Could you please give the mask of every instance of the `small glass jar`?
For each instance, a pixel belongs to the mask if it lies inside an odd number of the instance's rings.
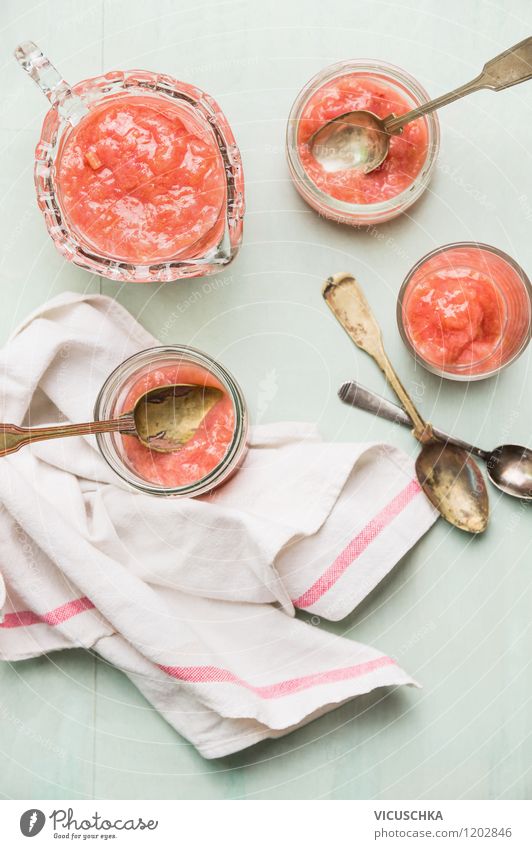
[[[214,99],[196,87],[165,75],[143,70],[114,71],[69,85],[33,42],[23,42],[15,51],[16,58],[50,101],[51,107],[45,117],[36,149],[34,175],[38,204],[43,213],[48,231],[58,250],[66,259],[92,272],[118,281],[135,282],[164,282],[182,278],[214,274],[233,259],[241,245],[244,210],[244,180],[240,153],[227,120]],[[218,156],[224,196],[218,212],[209,217],[208,225],[193,243],[177,249],[175,253],[162,252],[159,257],[155,251],[141,261],[112,251],[107,252],[71,221],[61,188],[60,173],[61,157],[69,138],[94,111],[118,104],[127,100],[141,108],[146,104],[151,110],[165,115],[174,112],[184,125],[208,143]],[[132,200],[127,191],[119,200]],[[96,158],[92,168],[99,169]],[[157,209],[156,218],[161,218]]]
[[[378,61],[360,59],[340,62],[324,69],[314,76],[303,88],[293,104],[288,120],[286,138],[286,153],[291,176],[298,191],[306,202],[324,217],[353,226],[380,224],[404,212],[420,197],[427,187],[433,172],[439,149],[439,123],[436,113],[432,113],[421,119],[425,124],[427,136],[426,156],[421,168],[411,183],[396,195],[379,202],[353,203],[333,197],[320,189],[307,173],[300,155],[300,142],[298,138],[300,121],[311,98],[325,86],[333,84],[346,75],[355,75],[383,85],[395,92],[413,108],[429,100],[429,96],[423,87],[405,71],[392,65]]]
[[[442,377],[460,381],[471,381],[492,377],[516,360],[529,344],[532,331],[532,286],[526,273],[510,256],[494,247],[476,242],[456,242],[439,247],[421,258],[408,274],[401,287],[397,302],[397,321],[401,337],[410,352],[426,369]],[[449,363],[442,365],[429,359],[420,352],[413,339],[408,317],[410,300],[417,286],[428,285],[431,277],[447,280],[460,279],[464,274],[473,275],[473,279],[489,279],[500,305],[497,309],[497,320],[500,324],[500,330],[491,348],[482,352],[478,359],[473,358],[465,364]],[[444,330],[440,336],[444,343]]]
[[[234,420],[234,428],[231,440],[221,461],[206,476],[182,486],[167,486],[145,479],[135,468],[124,447],[124,438],[118,433],[104,433],[96,435],[97,444],[104,458],[115,473],[134,488],[149,494],[179,497],[194,497],[206,494],[226,481],[236,472],[244,458],[247,449],[248,415],[244,396],[238,384],[229,372],[205,353],[187,346],[160,346],[141,351],[123,362],[111,373],[101,388],[95,404],[94,417],[96,421],[115,418],[124,412],[126,400],[134,387],[151,372],[169,367],[196,366],[209,373],[224,389],[232,404]]]

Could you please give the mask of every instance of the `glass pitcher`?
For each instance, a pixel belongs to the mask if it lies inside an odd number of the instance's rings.
[[[165,75],[140,70],[114,71],[82,81],[73,86],[68,85],[55,68],[33,42],[24,42],[15,49],[15,58],[48,98],[51,106],[45,117],[36,150],[34,174],[38,203],[43,213],[49,234],[62,255],[77,265],[114,280],[135,282],[166,281],[215,273],[234,258],[241,244],[244,209],[244,181],[240,154],[228,122],[215,101],[198,88]],[[216,202],[210,209],[210,216],[202,222],[201,185],[195,199],[193,186],[185,187],[183,205],[195,201],[191,214],[198,210],[183,245],[178,245],[174,251],[171,231],[169,238],[170,254],[153,252],[131,258],[123,251],[98,241],[94,222],[85,231],[76,220],[76,190],[69,191],[69,207],[62,168],[62,155],[76,144],[76,128],[82,128],[83,122],[105,112],[108,107],[122,109],[126,103],[159,116],[156,120],[169,121],[176,116],[187,138],[197,139],[196,146],[213,152],[205,168],[219,168]],[[99,192],[99,185],[115,187],[115,174],[89,153],[85,157],[102,176],[91,183]],[[130,194],[127,183],[121,201],[146,209],[135,195],[136,187]],[[155,228],[162,219],[163,210],[153,200],[150,207]],[[159,179],[155,178],[138,185],[144,190]],[[91,202],[86,193],[79,205]],[[111,199],[110,208],[116,213]]]

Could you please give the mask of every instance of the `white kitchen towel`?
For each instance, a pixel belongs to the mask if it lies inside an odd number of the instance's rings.
[[[0,567],[6,592],[0,629],[0,657],[12,661],[78,645],[92,649],[125,672],[161,714],[206,757],[223,756],[263,739],[283,734],[349,699],[378,687],[415,683],[390,656],[294,618],[295,607],[335,620],[353,609],[434,522],[436,514],[420,490],[410,458],[392,447],[378,444],[330,444],[322,442],[312,425],[280,424],[253,429],[249,453],[240,472],[216,492],[201,499],[167,499],[134,492],[107,467],[92,437],[43,442],[0,460]],[[36,424],[90,419],[97,393],[110,371],[134,352],[158,344],[127,312],[108,297],[63,294],[29,317],[0,353],[0,421]]]

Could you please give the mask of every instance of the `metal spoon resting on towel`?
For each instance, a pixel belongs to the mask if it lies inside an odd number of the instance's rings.
[[[485,482],[478,466],[466,451],[438,438],[429,423],[424,421],[398,377],[384,349],[381,332],[361,289],[352,275],[344,273],[328,278],[323,289],[323,296],[337,319],[358,347],[365,351],[377,362],[414,424],[413,434],[423,446],[416,462],[416,472],[420,484],[429,499],[447,521],[459,528],[471,533],[482,533],[488,525],[489,505]]]
[[[77,424],[54,425],[41,427],[21,427],[11,424],[0,424],[0,457],[16,452],[23,446],[42,440],[109,432],[117,432],[137,437],[141,442],[152,450],[167,453],[177,450],[192,437],[209,411],[223,396],[223,391],[217,388],[190,384],[176,384],[153,388],[139,398],[132,411],[122,414],[115,419]]]

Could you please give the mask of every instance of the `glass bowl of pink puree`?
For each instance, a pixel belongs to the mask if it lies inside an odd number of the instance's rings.
[[[114,71],[68,86],[35,44],[26,41],[14,51],[18,60],[53,104],[45,117],[36,151],[35,180],[38,202],[53,242],[64,257],[89,271],[118,281],[159,282],[212,274],[232,260],[241,244],[244,207],[244,182],[241,159],[231,128],[216,102],[200,89],[166,75],[140,70]]]
[[[206,494],[226,481],[239,467],[247,450],[248,417],[245,399],[238,384],[229,372],[205,353],[186,346],[162,346],[141,351],[120,364],[105,381],[96,401],[94,413],[95,420],[113,418],[132,409],[137,399],[153,387],[181,383],[191,383],[220,388],[225,395],[207,414],[193,437],[176,452],[163,453],[150,450],[134,437],[112,433],[97,434],[96,438],[101,453],[114,472],[134,488],[150,494],[180,497],[192,497]]]
[[[397,320],[402,339],[415,358],[428,370],[442,377],[464,381],[477,380],[493,376],[516,360],[529,344],[532,330],[532,286],[524,270],[507,254],[489,245],[473,242],[456,242],[438,248],[425,256],[411,269],[402,285],[397,302]]]
[[[311,154],[308,143],[312,134],[327,122],[346,112],[362,109],[384,117],[392,113],[399,115],[427,101],[429,96],[422,86],[405,71],[383,62],[363,59],[339,62],[322,70],[307,83],[297,97],[289,115],[286,138],[286,150],[289,169],[296,188],[307,203],[324,217],[353,226],[379,224],[401,214],[413,204],[427,188],[435,165],[439,148],[439,123],[435,112],[405,126],[402,135],[391,138],[389,155],[381,166],[369,174],[363,174],[351,169],[328,174]]]

